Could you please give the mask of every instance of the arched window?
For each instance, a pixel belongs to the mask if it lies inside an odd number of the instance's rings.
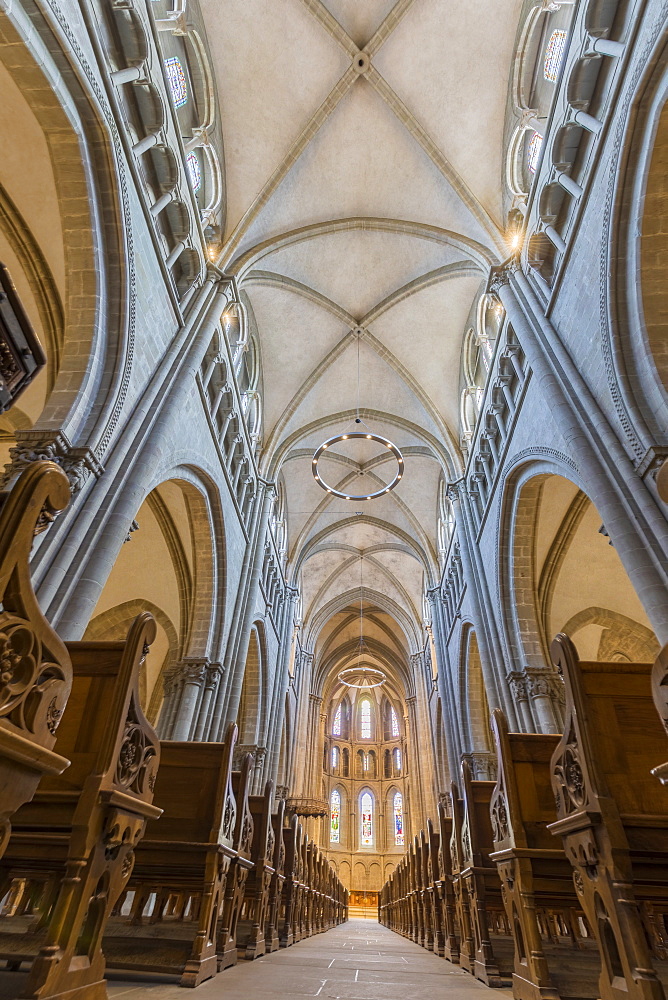
[[[191,151],[186,156],[186,163],[190,180],[192,185],[193,190],[196,194],[201,186],[202,179],[201,170],[199,159],[196,153]]]
[[[365,792],[362,796],[360,801],[361,809],[361,846],[373,846],[373,800],[372,796],[369,792]]]
[[[330,843],[340,843],[340,825],[341,797],[339,791],[335,789],[331,794],[331,808],[330,831]]]
[[[544,69],[544,78],[550,82],[556,82],[564,52],[566,40],[566,32],[563,30],[554,30],[551,35],[545,50]]]
[[[395,846],[404,846],[403,798],[401,792],[396,792],[393,802],[395,837]]]
[[[349,777],[350,773],[350,765],[349,752],[347,748],[343,748],[343,777]]]
[[[528,144],[527,159],[527,165],[530,172],[535,173],[538,163],[543,142],[543,138],[538,132],[534,132]]]
[[[391,728],[392,738],[398,738],[400,734],[399,724],[395,709],[391,707]]]
[[[362,700],[360,707],[360,738],[365,739],[371,739],[371,704],[369,699],[366,698]]]
[[[364,772],[368,772],[369,768],[369,754],[364,752],[363,757],[363,768]]]
[[[339,764],[339,749],[337,746],[333,746],[331,754],[331,764],[333,769],[337,768]]]
[[[176,57],[170,57],[165,60],[165,69],[173,103],[175,108],[183,107],[188,102],[188,94],[185,74],[180,60]]]
[[[397,747],[394,750],[393,757],[394,755],[394,766],[395,772],[399,773],[401,772],[402,760],[401,749]]]
[[[338,707],[334,717],[332,728],[332,735],[337,736],[341,736],[342,707],[341,703]]]

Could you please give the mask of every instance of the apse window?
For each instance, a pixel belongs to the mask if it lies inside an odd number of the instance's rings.
[[[404,832],[403,809],[403,798],[401,793],[397,792],[394,797],[394,813],[395,835],[395,846],[404,846]]]
[[[340,823],[341,797],[338,791],[334,790],[331,795],[331,809],[330,832],[330,843],[340,843]]]
[[[361,703],[360,710],[360,738],[365,739],[371,739],[371,704],[368,699],[364,699]]]
[[[178,109],[186,104],[188,99],[187,85],[184,71],[180,61],[177,57],[170,57],[165,60],[165,68],[174,107]]]
[[[339,766],[339,747],[333,747],[331,757],[332,768],[335,769]]]
[[[399,727],[398,719],[394,707],[391,710],[391,730],[393,738],[398,738],[400,734]]]
[[[555,84],[563,57],[566,41],[566,32],[562,30],[556,30],[552,32],[545,51],[544,68],[544,79]]]
[[[373,846],[373,800],[371,794],[367,792],[361,796],[361,842],[362,846]]]
[[[543,141],[543,137],[538,132],[534,132],[529,142],[527,156],[527,162],[528,168],[531,173],[535,173],[538,163]]]
[[[342,707],[340,704],[335,714],[332,729],[332,734],[335,736],[340,736],[341,734],[342,711]]]
[[[399,748],[395,748],[394,753],[394,766],[396,771],[399,772],[401,771],[402,762],[401,751]]]
[[[191,184],[194,192],[197,193],[201,186],[202,180],[201,170],[199,160],[197,156],[194,152],[189,152],[186,157],[186,163]]]

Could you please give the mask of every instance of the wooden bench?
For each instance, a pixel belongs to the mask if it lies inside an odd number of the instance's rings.
[[[136,849],[148,819],[157,819],[162,811],[151,804],[160,758],[160,744],[140,707],[138,685],[140,667],[156,634],[155,621],[145,612],[134,621],[125,642],[74,642],[67,645],[73,668],[73,689],[56,735],[55,751],[73,762],[63,775],[46,775],[32,801],[22,806],[14,816],[14,829],[0,866],[4,881],[22,877],[43,887],[37,913],[27,919],[3,918],[0,924],[0,956],[17,969],[21,962],[32,962],[23,995],[52,1000],[85,995],[86,1000],[106,1000],[105,965],[101,944],[106,922],[118,897],[130,878]]]
[[[230,724],[224,743],[161,742],[161,763],[155,789],[155,801],[164,809],[160,821],[149,823],[144,839],[137,850],[133,874],[127,888],[134,894],[130,911],[126,916],[118,914],[109,921],[103,947],[110,968],[177,975],[182,986],[194,987],[216,974],[218,961],[218,923],[231,861],[235,857],[234,832],[237,809],[232,787],[232,760],[237,737],[237,726]]]
[[[437,890],[443,937],[443,956],[455,964],[459,964],[460,933],[454,885],[451,845],[453,828],[453,818],[447,816],[444,805],[440,802],[438,808],[440,845],[438,855],[438,874]]]
[[[289,826],[283,832],[283,840],[285,848],[284,879],[278,922],[280,947],[286,948],[290,946],[296,941],[298,914],[300,903],[301,886],[300,879],[300,863],[302,829],[297,816],[293,815]]]
[[[593,936],[584,937],[577,929],[583,918],[580,901],[573,883],[571,866],[564,851],[556,842],[547,825],[557,818],[551,782],[551,759],[560,739],[559,735],[509,733],[504,713],[496,708],[492,721],[497,750],[498,776],[490,804],[494,851],[490,856],[498,868],[507,915],[514,942],[513,995],[520,1000],[597,997],[600,958]]]
[[[237,924],[243,907],[246,881],[253,864],[251,857],[254,829],[254,824],[249,805],[249,797],[253,756],[249,753],[244,755],[240,771],[232,771],[232,789],[237,808],[232,845],[234,853],[227,876],[218,936],[218,970],[221,971],[237,963]]]
[[[473,964],[469,953],[465,960],[460,956],[460,964],[488,986],[501,987],[510,983],[513,969],[513,952],[512,937],[505,931],[505,908],[501,892],[501,884],[496,865],[489,857],[494,848],[489,807],[496,782],[473,780],[468,760],[463,760],[461,766],[463,794],[463,819],[461,833],[461,865],[459,877],[466,891],[473,938]]]
[[[0,685],[0,855],[7,849],[11,827],[11,818],[18,808],[31,799],[42,776],[62,774],[70,761],[54,750],[57,727],[68,699],[72,682],[72,667],[67,649],[42,614],[33,591],[29,565],[29,559],[35,535],[48,526],[68,504],[70,497],[68,480],[60,467],[53,462],[34,462],[25,469],[9,494],[1,495],[0,530],[0,654],[4,679]],[[0,896],[5,896],[8,886],[3,885]]]
[[[284,826],[285,800],[279,800],[276,812],[271,816],[274,838],[274,852],[272,862],[273,873],[269,893],[269,904],[267,912],[265,928],[265,943],[267,952],[270,953],[279,949],[280,942],[279,935],[279,922],[284,883],[286,879],[285,872],[285,864],[286,850],[284,840]]]
[[[269,905],[271,884],[274,873],[273,861],[276,841],[271,818],[271,810],[273,798],[273,781],[266,782],[264,796],[249,795],[248,804],[253,821],[253,836],[251,846],[251,856],[252,866],[247,875],[244,896],[244,900],[237,925],[237,945],[239,957],[251,960],[266,954],[265,927]]]
[[[564,678],[566,692],[565,731],[555,750],[550,764],[558,817],[549,829],[560,838],[573,869],[573,877],[586,917],[596,937],[602,960],[598,994],[603,1000],[664,1000],[668,969],[665,957],[668,904],[668,796],[650,772],[665,756],[666,736],[651,696],[652,664],[580,662],[570,638],[559,634],[552,644],[552,660]]]
[[[654,664],[651,677],[652,690],[655,706],[665,731],[668,735],[668,644],[666,644],[661,651]],[[664,785],[668,785],[668,761],[653,767],[652,772]],[[668,463],[665,463],[667,474],[668,479]]]
[[[444,956],[444,936],[439,892],[440,874],[439,860],[440,848],[440,825],[437,830],[430,818],[427,824],[428,852],[428,871],[427,878],[428,910],[431,929],[431,949],[440,956]]]
[[[459,964],[467,971],[473,974],[475,962],[475,948],[468,896],[465,883],[462,877],[462,871],[465,866],[462,843],[462,836],[464,817],[464,805],[457,783],[452,782],[451,793],[453,814],[450,847],[451,877],[455,908],[456,922],[459,932],[458,944],[459,952]]]

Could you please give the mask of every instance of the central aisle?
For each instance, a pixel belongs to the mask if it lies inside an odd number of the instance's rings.
[[[196,1000],[288,1000],[295,998],[318,997],[322,1000],[389,1000],[393,997],[404,1000],[491,1000],[492,993],[500,1000],[512,995],[510,990],[491,990],[457,967],[370,920],[352,919],[347,923],[293,946],[249,963],[243,962],[190,992],[176,986],[109,982],[109,996],[115,1000],[185,1000],[189,996]]]

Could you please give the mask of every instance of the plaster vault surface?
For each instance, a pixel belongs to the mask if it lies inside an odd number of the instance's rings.
[[[461,342],[490,265],[508,257],[501,205],[503,122],[521,3],[517,0],[494,4],[479,0],[201,0],[219,89],[225,151],[226,227],[218,265],[237,280],[260,356],[263,417],[261,467],[281,484],[288,530],[288,576],[301,587],[304,642],[340,670],[354,660],[350,631],[361,601],[367,617],[365,636],[377,640],[369,660],[395,673],[421,643],[422,594],[438,577],[437,500],[440,479],[462,474],[459,436]],[[378,500],[352,504],[327,496],[312,479],[310,457],[322,440],[355,427],[358,398],[363,428],[393,439],[406,457],[406,473],[397,490]],[[371,446],[344,449],[322,459],[321,472],[330,483],[356,493],[374,492],[395,474],[392,457]]]

